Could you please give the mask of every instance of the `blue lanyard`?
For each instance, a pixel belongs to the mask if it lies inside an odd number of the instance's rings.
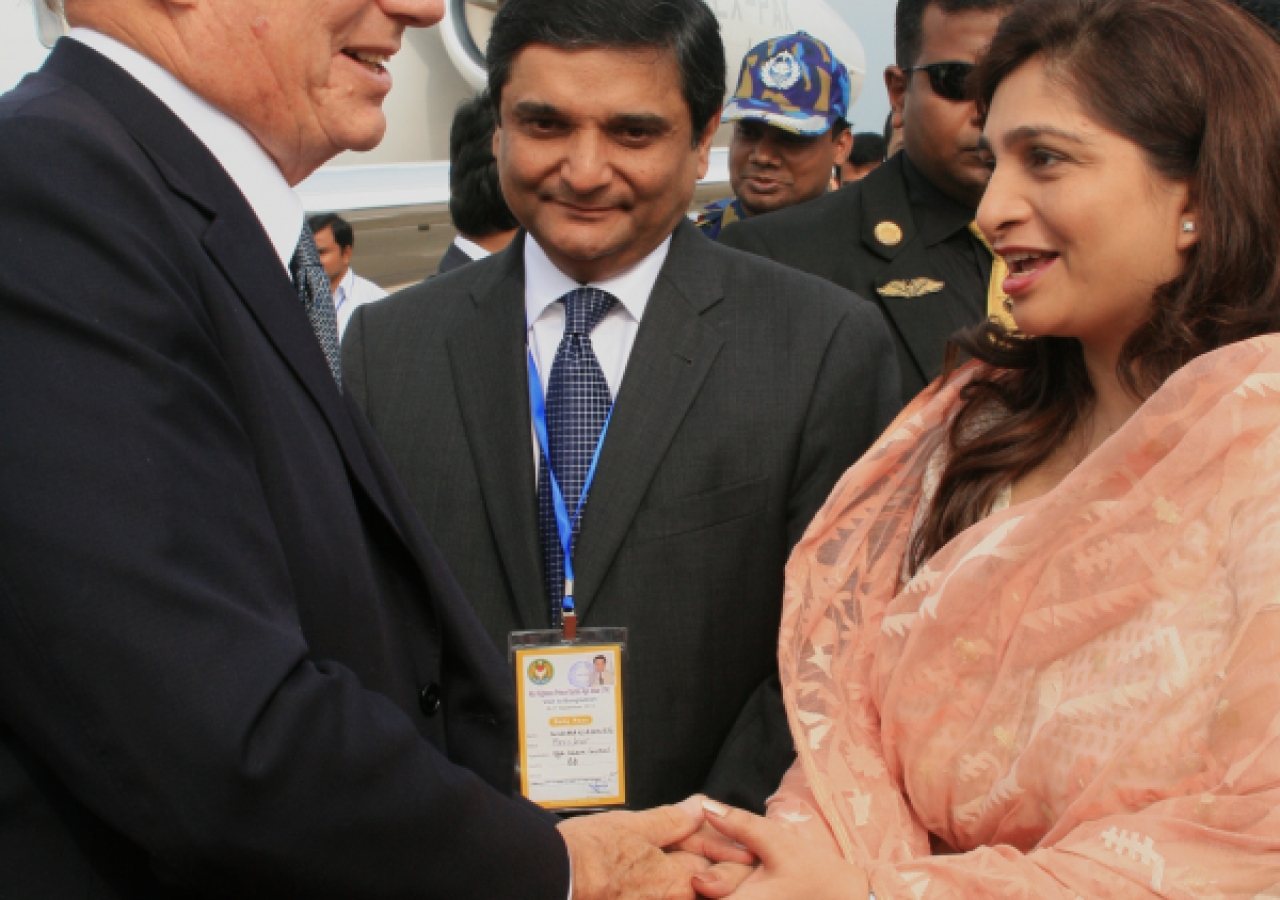
[[[546,419],[545,400],[537,368],[531,350],[528,354],[528,368],[531,408],[535,430],[547,465],[558,534],[564,555],[564,595],[561,608],[564,614],[574,613],[575,607],[573,598],[575,578],[572,559],[573,551],[573,526],[578,522],[598,465],[613,410],[612,403],[603,426],[572,518],[570,518],[565,500],[552,466]]]

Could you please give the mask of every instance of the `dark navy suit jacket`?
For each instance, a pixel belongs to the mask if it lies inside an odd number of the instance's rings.
[[[0,812],[0,897],[546,898],[564,900],[570,873],[563,843],[547,815],[512,795],[515,726],[509,674],[414,511],[360,411],[338,390],[285,271],[250,207],[206,148],[151,94],[103,56],[64,38],[42,69],[0,100]]]

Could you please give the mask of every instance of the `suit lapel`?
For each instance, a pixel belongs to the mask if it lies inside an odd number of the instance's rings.
[[[889,263],[874,280],[875,300],[882,306],[900,334],[923,381],[932,381],[930,375],[940,370],[946,342],[951,333],[944,316],[937,316],[930,307],[935,295],[919,297],[896,297],[881,295],[880,290],[892,282],[907,282],[921,278],[938,280],[910,209],[903,169],[903,154],[899,153],[881,167],[885,171],[883,176],[863,180],[863,216],[861,224],[861,240],[868,250]],[[895,224],[901,231],[901,240],[895,244],[886,244],[877,234],[877,228],[886,222]]]
[[[291,282],[251,207],[211,153],[162,102],[111,61],[73,40],[62,39],[46,62],[45,69],[73,82],[95,98],[125,126],[173,190],[212,218],[202,240],[204,247],[319,408],[334,435],[350,471],[399,534],[400,529],[375,478],[325,358]]]
[[[235,221],[239,209],[229,215],[218,215],[203,237],[203,244],[318,407],[331,428],[349,469],[390,523],[400,532],[397,519],[392,513],[352,425],[350,416],[318,342],[292,284],[267,240],[249,242],[241,238],[258,220]]]
[[[525,628],[549,627],[549,609],[542,575],[526,357],[526,333],[523,268],[523,232],[503,253],[504,262],[472,288],[472,305],[466,316],[460,316],[445,340],[464,426],[480,483],[482,497],[516,603],[518,616]]]
[[[707,239],[691,224],[683,221],[675,232],[669,254],[647,305],[628,364],[582,522],[576,553],[577,590],[580,618],[585,618],[609,568],[631,526],[651,482],[686,413],[699,392],[723,344],[723,338],[702,320],[701,315],[723,297],[718,275],[706,259]]]

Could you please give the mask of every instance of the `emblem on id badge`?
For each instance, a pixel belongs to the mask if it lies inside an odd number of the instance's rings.
[[[554,669],[551,663],[545,659],[536,659],[528,666],[527,673],[530,681],[538,685],[544,685],[550,682],[554,676]]]

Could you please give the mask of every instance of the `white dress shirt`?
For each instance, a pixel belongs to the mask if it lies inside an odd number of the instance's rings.
[[[583,285],[559,270],[531,235],[526,235],[524,246],[525,293],[528,346],[538,371],[545,397],[556,353],[564,334],[565,312],[563,303],[558,303],[566,294],[583,287],[593,287],[611,294],[617,301],[590,335],[593,350],[605,377],[612,398],[616,399],[644,312],[670,248],[670,237],[629,270],[607,279]],[[533,437],[535,477],[539,468],[540,448],[535,430]]]
[[[303,204],[270,156],[244,127],[200,97],[163,67],[114,39],[90,29],[77,27],[69,30],[69,36],[109,59],[155,95],[208,149],[234,182],[256,215],[287,273],[301,233],[304,219]]]
[[[453,243],[465,254],[473,261],[478,261],[492,255],[491,251],[459,234],[454,239]]]
[[[348,268],[347,273],[342,280],[332,291],[340,340],[354,311],[359,307],[367,303],[385,298],[388,294],[376,284],[357,275],[352,269]]]

